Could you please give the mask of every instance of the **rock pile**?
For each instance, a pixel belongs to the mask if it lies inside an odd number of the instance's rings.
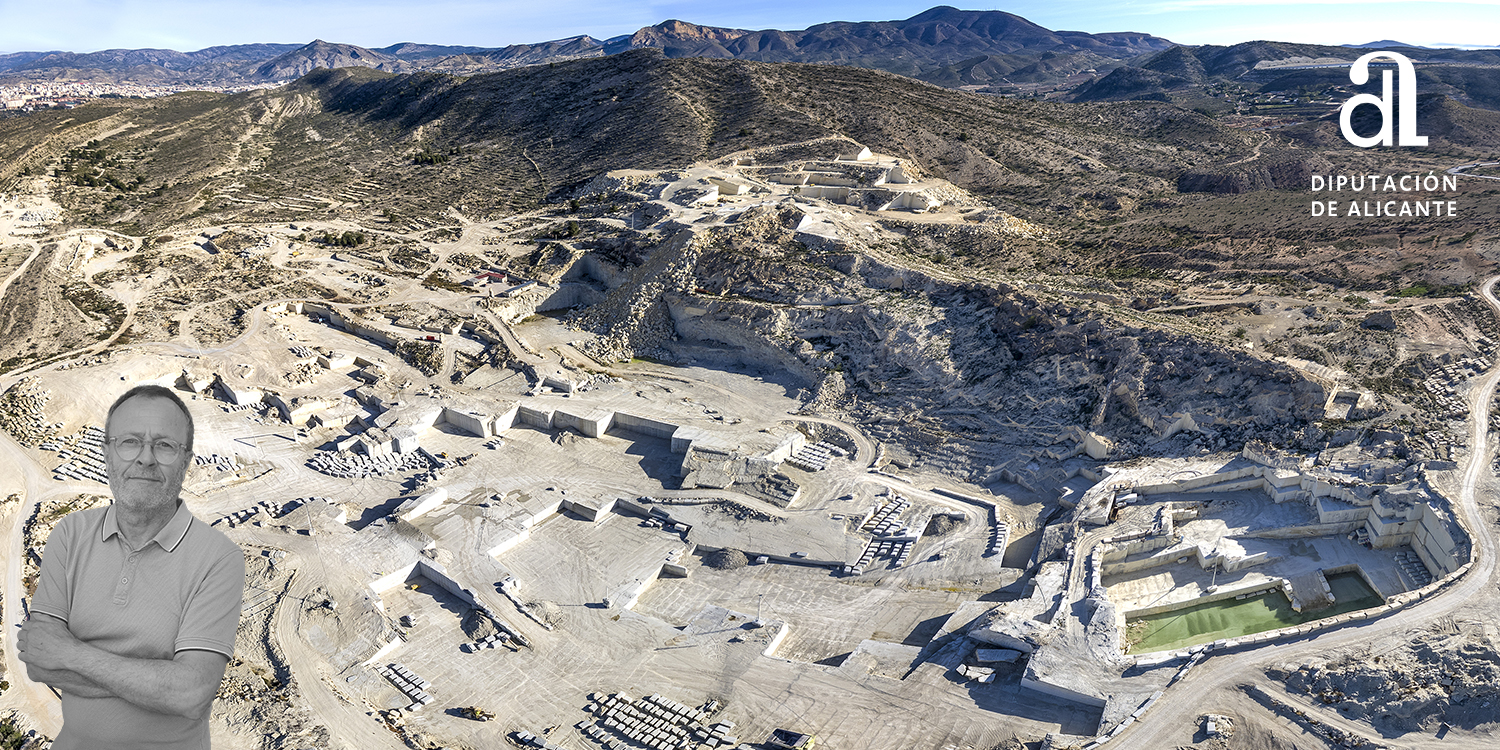
[[[232,471],[238,469],[238,459],[234,456],[227,456],[215,453],[208,455],[194,454],[194,466],[210,466],[220,471]]]
[[[749,561],[746,555],[740,550],[725,548],[707,554],[704,558],[704,565],[717,570],[735,570],[746,567]]]
[[[64,363],[56,368],[60,371],[65,371],[70,369],[93,366],[110,361],[110,352],[99,355],[95,355],[74,361]]]
[[[430,467],[430,462],[419,452],[388,454],[373,457],[346,451],[316,453],[308,460],[308,466],[322,473],[341,478],[364,478],[380,476],[396,473],[422,470]]]
[[[60,426],[47,422],[45,407],[51,395],[50,391],[42,389],[37,378],[28,376],[22,379],[0,396],[0,426],[24,446],[33,447],[54,436]]]
[[[788,507],[800,497],[801,491],[801,486],[789,477],[780,473],[772,473],[759,478],[747,484],[740,484],[740,488],[755,496],[782,508]]]
[[[323,372],[322,368],[311,362],[304,362],[298,364],[291,370],[282,374],[281,379],[285,384],[292,386],[310,384]]]
[[[661,345],[675,337],[676,329],[662,295],[673,292],[691,292],[695,287],[695,266],[702,252],[699,237],[684,228],[652,251],[643,264],[631,269],[629,280],[612,290],[603,301],[580,314],[574,321],[576,325],[599,333],[598,337],[582,346],[591,355],[607,361],[626,361],[639,354],[663,357],[668,356]]]
[[[1369,722],[1374,728],[1389,737],[1419,730],[1430,731],[1444,723],[1464,727],[1500,722],[1500,633],[1492,624],[1443,618],[1413,639],[1375,654],[1361,652],[1342,655],[1326,662],[1275,667],[1266,673],[1273,678],[1285,682],[1289,691],[1310,696],[1352,720]]]
[[[253,519],[257,514],[264,513],[266,517],[272,519],[281,518],[307,501],[320,500],[327,502],[332,502],[327,498],[314,497],[305,499],[300,498],[282,503],[264,500],[243,509],[229,513],[212,522],[211,526],[223,523],[232,528]]]
[[[892,569],[904,566],[910,556],[914,542],[910,540],[892,540],[872,537],[866,546],[861,556],[854,565],[847,570],[852,574],[859,575],[878,558],[893,558]]]
[[[77,433],[57,441],[46,441],[37,446],[42,449],[56,451],[64,462],[54,469],[54,479],[61,481],[65,479],[86,479],[108,484],[108,475],[104,452],[104,431],[101,427],[90,425]]]
[[[637,700],[622,693],[607,695],[592,693],[585,709],[596,716],[594,723],[583,726],[583,733],[602,746],[614,750],[634,745],[653,750],[667,750],[689,746],[732,747],[738,744],[738,738],[730,733],[734,727],[733,722],[721,721],[708,727],[712,710],[708,705],[694,708],[657,694]],[[549,743],[527,742],[534,746],[546,747]]]

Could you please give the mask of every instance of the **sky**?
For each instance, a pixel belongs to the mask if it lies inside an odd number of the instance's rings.
[[[59,50],[85,52],[117,48],[161,48],[190,51],[210,46],[253,43],[305,43],[317,39],[374,48],[401,42],[497,47],[587,34],[603,40],[669,19],[733,28],[798,30],[827,21],[899,20],[913,16],[942,1],[844,0],[811,3],[806,0],[746,0],[710,4],[684,1],[634,2],[603,0],[259,0],[0,0],[0,52]],[[1184,44],[1229,44],[1257,39],[1326,44],[1360,43],[1388,39],[1425,46],[1500,45],[1500,0],[1012,0],[1008,2],[954,2],[948,3],[971,10],[1005,10],[1053,30],[1145,32]]]

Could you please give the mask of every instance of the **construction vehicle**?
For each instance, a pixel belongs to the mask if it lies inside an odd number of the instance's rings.
[[[478,721],[487,721],[494,718],[494,713],[483,709],[477,706],[460,707],[461,716]]]

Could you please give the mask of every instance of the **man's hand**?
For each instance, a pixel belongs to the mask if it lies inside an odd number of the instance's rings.
[[[30,666],[51,671],[71,669],[69,659],[76,655],[84,644],[73,636],[66,623],[49,616],[27,618],[17,636],[17,649],[19,658]]]
[[[57,666],[47,666],[57,662],[70,651],[76,652],[83,644],[74,637],[65,622],[46,615],[26,620],[18,634],[16,644],[19,658],[27,665],[27,675],[33,682],[42,683],[60,692],[79,697],[91,698],[114,697],[113,693],[68,669]]]

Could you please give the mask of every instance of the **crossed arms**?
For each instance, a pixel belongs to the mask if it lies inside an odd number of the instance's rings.
[[[206,715],[216,694],[229,658],[217,652],[196,649],[178,651],[172,659],[142,659],[119,656],[79,640],[71,633],[65,621],[50,615],[37,613],[21,627],[17,640],[18,657],[26,664],[29,678],[75,697],[92,698],[117,697],[146,710],[196,719]]]

